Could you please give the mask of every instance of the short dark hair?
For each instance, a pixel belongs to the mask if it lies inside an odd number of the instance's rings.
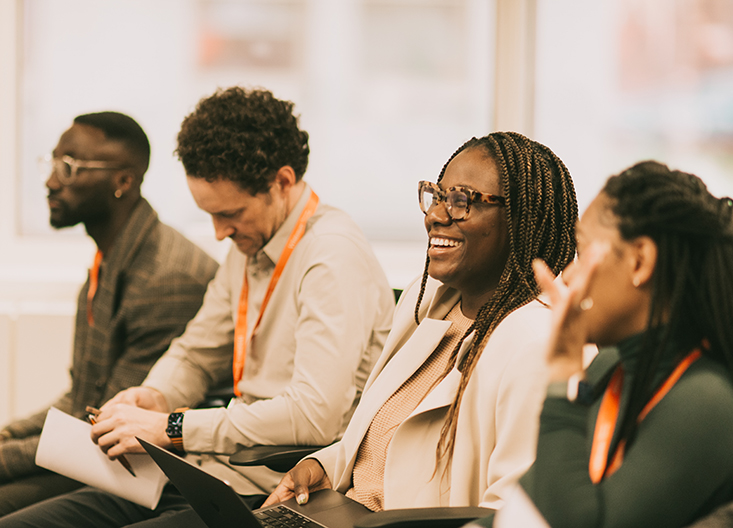
[[[295,173],[297,182],[301,179],[307,168],[309,152],[308,133],[299,129],[297,117],[293,115],[294,103],[277,99],[267,90],[232,87],[224,90],[219,89],[212,95],[199,101],[194,111],[185,118],[177,138],[178,143],[176,152],[188,176],[214,181],[224,178],[232,181],[253,194],[267,191],[280,167],[290,166]]]
[[[137,165],[140,179],[148,169],[151,149],[148,138],[141,126],[132,118],[122,113],[111,111],[105,111],[80,115],[74,118],[74,123],[92,126],[102,131],[108,139],[121,142],[126,146]]]

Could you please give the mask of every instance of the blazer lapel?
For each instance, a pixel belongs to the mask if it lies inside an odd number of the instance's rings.
[[[385,343],[384,351],[378,360],[366,384],[363,396],[340,443],[341,460],[337,488],[349,485],[353,466],[360,445],[372,420],[381,407],[418,368],[425,362],[442,340],[452,323],[443,319],[460,298],[460,293],[429,277],[426,287],[424,298],[419,314],[420,324],[416,326],[413,311],[405,308],[416,303],[416,294],[402,299],[393,323],[393,328]],[[411,288],[410,293],[419,289]]]
[[[86,369],[90,363],[95,365],[96,370],[93,377],[98,378],[109,376],[109,371],[118,351],[110,347],[110,339],[115,330],[115,318],[121,289],[125,280],[124,273],[140,247],[158,221],[157,215],[147,201],[141,198],[124,227],[115,241],[108,255],[104,256],[100,270],[99,285],[93,301],[94,327],[86,326],[86,320],[81,321],[85,328],[85,337],[82,348],[76,351],[79,355],[74,361],[76,369]],[[81,294],[86,295],[88,282]],[[87,299],[83,299],[84,313]],[[77,328],[81,320],[77,316]],[[79,308],[83,307],[81,302]]]
[[[393,321],[392,330],[388,336],[384,346],[382,355],[377,360],[365,387],[365,391],[370,387],[372,382],[380,375],[383,368],[403,347],[408,341],[412,339],[417,326],[414,319],[414,314],[411,310],[400,309],[403,303],[409,306],[416,302],[416,295],[411,298],[401,299],[396,316]],[[459,300],[461,295],[456,291],[433,279],[429,278],[426,286],[424,298],[431,299],[431,303],[423,302],[418,316],[421,323],[431,320],[442,320]],[[428,353],[432,353],[432,348]]]
[[[461,373],[455,365],[447,376],[427,395],[418,406],[410,415],[408,419],[424,412],[450,405],[454,401],[461,377]],[[458,365],[470,348],[476,332],[472,332],[462,343],[457,356],[456,365]]]
[[[410,338],[386,365],[373,382],[367,394],[363,397],[352,418],[348,429],[341,441],[345,453],[350,459],[346,463],[347,468],[352,466],[361,443],[375,415],[383,405],[399,388],[425,361],[438,345],[451,325],[449,321],[425,319],[420,324]],[[349,473],[343,478],[351,478]]]

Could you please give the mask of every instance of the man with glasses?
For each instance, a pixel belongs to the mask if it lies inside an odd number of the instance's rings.
[[[366,238],[347,214],[322,202],[303,178],[309,158],[308,134],[299,128],[292,102],[276,99],[271,92],[233,87],[203,99],[183,122],[176,151],[185,168],[188,186],[199,208],[211,215],[217,239],[231,238],[233,246],[211,284],[199,313],[151,371],[141,387],[129,388],[104,406],[91,435],[110,457],[143,451],[135,436],[167,448],[176,449],[204,470],[229,482],[253,508],[260,504],[283,476],[265,467],[234,467],[227,464],[229,454],[251,445],[325,445],[337,440],[345,429],[391,327],[395,296]],[[167,487],[155,511],[89,487],[18,513],[10,521],[36,526],[155,527],[201,526],[200,519],[175,489]],[[235,397],[227,408],[192,409],[210,388],[233,376]]]
[[[121,390],[141,382],[152,365],[168,347],[173,338],[180,335],[201,304],[206,287],[216,272],[217,264],[203,251],[174,230],[159,221],[157,215],[139,191],[149,162],[150,148],[146,134],[132,118],[116,112],[103,112],[76,116],[71,127],[63,133],[53,153],[41,160],[42,176],[46,182],[51,225],[58,229],[82,223],[98,249],[89,276],[79,295],[75,330],[71,389],[52,405],[79,418],[85,417],[85,406],[100,406]],[[36,415],[10,423],[0,430],[0,516],[45,499],[77,488],[81,484],[35,466],[35,454],[46,413],[45,409]]]

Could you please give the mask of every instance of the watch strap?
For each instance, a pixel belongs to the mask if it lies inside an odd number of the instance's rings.
[[[186,408],[178,408],[173,411],[175,412],[170,413],[168,417],[168,425],[165,431],[173,446],[177,451],[184,452],[183,443],[183,423],[184,413],[188,410],[187,406]]]
[[[169,437],[174,448],[175,449],[180,452],[184,452],[183,443],[183,437],[181,436],[179,437]]]

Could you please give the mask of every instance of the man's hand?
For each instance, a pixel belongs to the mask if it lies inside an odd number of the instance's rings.
[[[106,411],[110,405],[125,404],[153,411],[168,413],[170,412],[167,401],[161,393],[154,389],[147,387],[142,387],[138,386],[129,388],[120,392],[101,407],[102,412]]]
[[[112,459],[127,453],[144,453],[144,450],[135,437],[140,437],[152,443],[165,448],[173,446],[165,432],[167,427],[168,413],[148,410],[122,403],[114,404],[109,401],[103,408],[97,418],[97,423],[92,426],[91,435],[93,441]]]
[[[322,489],[332,488],[332,486],[329,479],[320,463],[315,459],[307,459],[302,461],[286,474],[273,492],[264,503],[263,507],[287,500],[295,496],[298,504],[304,504],[308,501],[309,493]]]

